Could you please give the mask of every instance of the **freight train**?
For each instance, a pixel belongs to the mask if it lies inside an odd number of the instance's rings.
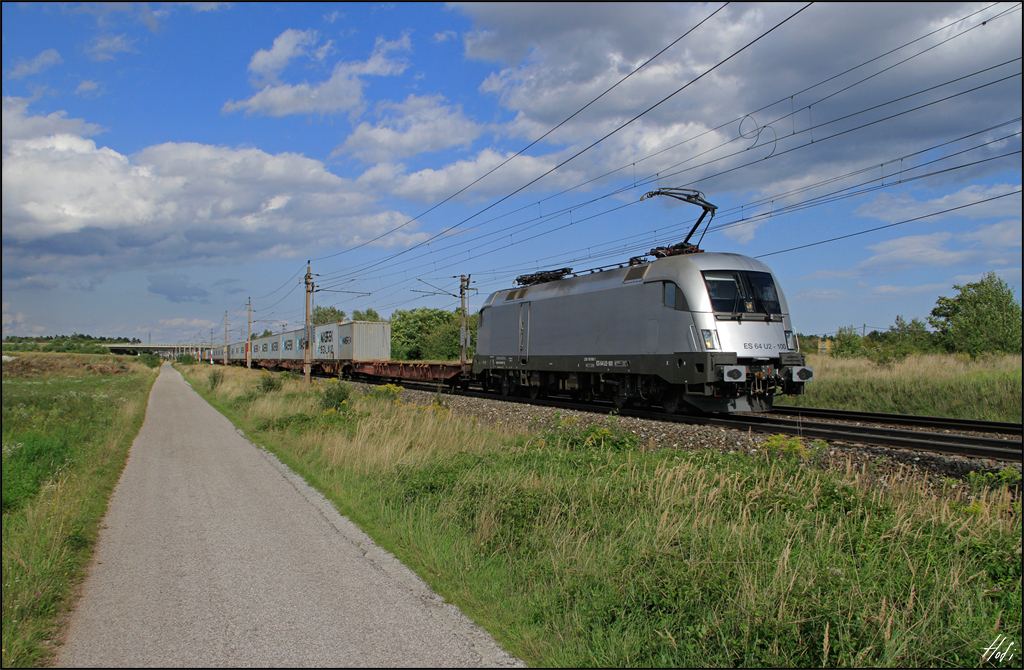
[[[313,340],[312,365],[321,373],[392,380],[432,380],[465,387],[473,385],[504,395],[519,394],[533,398],[550,394],[568,394],[575,398],[609,401],[619,408],[629,405],[660,406],[667,412],[699,412],[770,411],[776,394],[799,395],[814,375],[800,350],[784,295],[767,264],[738,254],[706,253],[688,241],[702,221],[715,210],[698,191],[663,189],[644,196],[667,195],[705,208],[684,243],[651,250],[650,257],[631,258],[628,264],[573,275],[570,268],[519,276],[516,286],[489,294],[479,311],[476,353],[471,362],[425,364],[390,361],[390,325],[385,322],[349,322],[324,325],[234,344],[213,353],[216,361],[245,362],[249,344],[254,365],[301,368],[308,340]]]

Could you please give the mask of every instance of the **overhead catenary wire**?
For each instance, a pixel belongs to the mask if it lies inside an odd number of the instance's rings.
[[[889,159],[889,163],[905,160],[913,156],[929,152],[948,144],[952,142],[957,142],[975,135],[986,132],[995,128],[1012,123],[1019,122],[1019,117],[1012,120],[991,128],[987,128],[965,136],[897,157]],[[873,165],[846,174],[831,178],[812,184],[805,186],[802,191],[810,190],[839,179],[844,179],[870,169],[877,169],[878,165]],[[620,205],[603,211],[590,217],[580,218],[575,221],[573,225],[582,223],[589,219],[613,212],[635,204],[632,202],[624,205]],[[747,207],[761,203],[781,199],[791,194],[792,192],[783,193],[766,196],[760,201],[752,203],[748,203]],[[724,221],[713,227],[712,230],[719,230],[736,225],[741,225],[752,222],[754,219],[752,218],[745,221],[732,222]],[[722,217],[740,210],[739,207],[732,209],[721,210],[719,214],[719,220],[722,221]],[[932,163],[948,159],[958,154],[953,153],[928,162]],[[775,215],[778,216],[786,209],[793,209],[800,208],[800,205],[794,205],[786,208],[777,210]],[[904,170],[905,174],[909,175],[914,169],[918,169],[923,166],[918,166],[914,167],[909,167]],[[477,250],[477,258],[492,252]],[[473,239],[476,241],[495,234],[488,234]],[[454,254],[441,260],[444,261],[451,260],[458,254]],[[604,198],[608,196],[601,196],[590,201],[591,203]],[[1007,137],[1019,136],[1019,132],[1010,134]],[[551,214],[551,218],[557,218],[559,212]],[[981,147],[992,142],[986,142],[973,148]],[[547,234],[558,229],[554,229],[540,234],[541,235]],[[523,270],[524,266],[520,265],[516,266],[519,270]],[[904,181],[909,181],[911,177],[907,176]],[[818,196],[818,198],[823,198],[830,194],[825,194],[825,196]],[[877,178],[866,182],[877,181]],[[537,223],[533,223],[530,227],[537,225]],[[567,227],[563,225],[561,228]]]
[[[754,258],[762,258],[817,246],[893,227],[976,206],[1016,194],[1022,193],[1021,188],[1012,191],[978,201],[912,218],[885,225],[859,231],[852,233],[786,249],[771,252],[754,256]]]
[[[1011,11],[1015,11],[1020,8],[1019,7],[1019,3],[1018,5],[1014,5],[1016,6],[1010,10],[1006,10],[1006,11],[1002,13],[1005,14]],[[581,222],[586,220],[585,218],[581,217],[575,220],[577,224]],[[729,225],[742,225],[746,222],[733,222],[733,223]],[[271,295],[276,292],[287,286],[287,282],[285,285],[268,295]],[[276,303],[275,303],[269,307],[263,309],[269,309],[273,307],[275,305],[279,304],[280,300]],[[724,226],[716,226],[715,228],[716,230],[720,230],[724,228]],[[842,239],[848,236],[842,236],[840,237],[834,239]],[[436,236],[432,238],[431,239],[431,240],[435,240],[440,236]],[[820,127],[817,123],[813,127],[815,128]],[[415,281],[415,276],[408,281]],[[938,104],[938,102],[943,102],[941,101],[937,101],[933,103],[930,104]],[[746,164],[742,167],[748,167],[749,165],[750,164]],[[455,245],[452,245],[448,247],[443,247],[446,248],[450,248]],[[884,228],[890,226],[884,226],[878,229]],[[815,143],[816,143],[820,140],[815,139]],[[610,195],[606,196],[603,197],[614,197]],[[835,119],[831,121],[829,122],[834,122],[837,120]],[[616,192],[620,192],[622,191],[617,189]],[[780,251],[781,252],[772,252],[775,253],[784,253]],[[434,261],[435,263],[439,262],[443,262],[441,261]],[[1018,75],[1011,75],[1011,77],[1014,76],[1020,76]],[[796,149],[794,148],[789,150],[792,151]],[[825,202],[824,200],[820,200],[820,202]],[[753,205],[753,203],[751,203],[747,206]],[[852,132],[852,130],[848,130],[850,131],[845,131],[848,132]],[[776,121],[771,121],[773,122],[769,122],[769,124],[774,122]],[[818,196],[819,200],[822,196]],[[762,129],[766,126],[761,126]],[[292,290],[293,292],[295,287],[294,286]],[[918,40],[922,39],[924,38],[918,38]],[[646,232],[645,232],[644,234],[650,234]],[[514,194],[514,193],[509,196],[506,197],[509,197]],[[875,123],[879,122],[880,121],[876,121]],[[641,160],[646,160],[644,159],[638,159]],[[741,169],[739,168],[733,168],[736,169]],[[601,216],[599,215],[593,215],[596,216]],[[522,224],[516,224],[519,225],[524,225]],[[866,232],[871,232],[869,231],[863,231]],[[948,98],[943,99],[947,100]],[[889,118],[893,118],[891,117],[886,117]],[[980,10],[978,11],[982,11],[984,10]],[[810,89],[806,89],[804,90],[808,90]],[[906,113],[908,112],[904,112],[902,113]],[[935,47],[930,47],[933,48]],[[892,52],[887,52],[890,53]],[[1015,59],[1018,60],[1020,59]],[[840,75],[835,75],[838,76]],[[845,90],[847,89],[842,89]],[[976,89],[971,89],[974,90]],[[892,102],[894,101],[889,101]],[[912,111],[914,110],[909,110]],[[860,126],[863,127],[865,126]],[[555,196],[550,196],[553,197]],[[627,206],[629,205],[624,205]],[[613,211],[615,210],[610,210]],[[408,251],[410,250],[405,250]]]
[[[537,268],[531,263],[492,269],[488,271],[478,272],[478,276],[487,274],[504,275],[513,274]],[[583,260],[589,259],[593,260],[603,258],[609,258],[619,254],[632,254],[645,250],[641,247],[623,245],[600,255],[592,255],[586,256]],[[801,203],[789,207],[781,208],[773,213],[775,218],[779,217],[789,213],[827,202],[831,202],[839,196],[834,197],[831,199],[825,200],[823,196],[819,196],[823,199],[821,203],[807,205],[805,206]],[[951,170],[962,169],[974,165],[970,164],[933,172],[915,177],[906,177],[903,182],[908,182],[914,179],[921,179],[937,175]],[[738,225],[745,225],[750,223],[756,219],[748,219],[731,223],[727,222],[715,227],[714,230],[719,230]],[[573,263],[582,259],[576,258],[569,260],[565,260],[565,254],[558,255],[547,260],[561,259],[556,264],[566,263],[565,264]],[[1015,150],[1003,155],[984,159],[980,162],[998,159],[1020,154],[1020,150]],[[853,192],[841,197],[853,197],[870,191],[864,191]],[[605,244],[619,244],[631,238],[622,238]],[[679,227],[687,227],[689,223],[685,222],[677,225]],[[631,206],[636,203],[630,203],[615,209],[621,209],[622,207]],[[877,178],[864,183],[869,183],[885,178]],[[489,254],[499,250],[493,250],[490,252],[485,252],[481,255]],[[837,192],[848,191],[850,186]],[[862,232],[870,232],[875,229],[870,229]],[[877,229],[879,230],[890,226],[884,226]],[[653,240],[647,242],[648,246]],[[1019,132],[1013,135],[1019,135]],[[936,215],[932,213],[930,216]],[[600,216],[600,214],[594,216]]]
[[[935,101],[922,105],[910,110],[905,110],[901,112],[879,119],[873,121],[856,128],[847,129],[838,133],[817,140],[813,143],[816,144],[840,135],[884,121],[910,112],[918,110],[931,105],[938,104],[938,103],[970,92],[976,90],[981,87],[976,87],[968,91],[964,91],[942,99],[943,100]],[[674,176],[707,164],[715,161],[709,161],[696,166],[692,166],[686,170],[683,170],[665,175],[661,175],[662,178],[667,178],[667,176]],[[717,173],[719,175],[734,171],[763,159],[755,159],[740,166],[731,168],[728,170]],[[600,197],[612,197],[633,187],[626,186],[615,190]],[[779,156],[799,149],[807,146],[810,144],[804,144],[781,152],[776,153],[772,156]],[[918,95],[928,90],[932,90],[938,87],[933,86],[918,92],[904,96],[902,96],[896,100],[905,99],[914,95]],[[820,124],[811,127],[807,130],[811,130],[818,127],[828,125],[837,120],[833,119],[828,121],[824,121]],[[939,86],[946,85],[956,81],[964,79],[964,77],[958,77],[939,85]],[[975,72],[967,76],[972,76],[999,66],[993,66]],[[895,100],[880,105],[876,105],[868,109],[874,109],[895,102]],[[640,183],[645,183],[649,180],[658,176],[656,175],[652,175],[643,179]],[[848,118],[858,113],[863,113],[870,110],[860,110],[860,112],[856,112],[852,114],[845,115],[844,118]],[[981,85],[983,86],[991,85],[1007,79],[1005,76],[1004,78],[995,82],[990,82],[987,84]],[[1012,62],[1018,61],[1021,59],[1017,58],[1000,64],[1000,66]],[[746,150],[742,150],[732,155],[744,154]],[[704,179],[705,180],[709,179],[717,175],[707,175]],[[1009,76],[1009,78],[1019,76],[1019,72]],[[719,157],[713,160],[721,160],[727,157]],[[393,256],[387,260],[392,260],[396,257]],[[571,206],[566,209],[570,209],[576,206]],[[589,203],[595,200],[593,198]],[[504,230],[509,230],[509,228],[505,228]],[[520,226],[524,224],[516,224]],[[739,138],[734,138],[732,141]],[[407,253],[410,250],[406,250]]]
[[[777,101],[764,106],[757,110],[750,112],[743,116],[721,125],[697,136],[698,137],[718,129],[769,108],[795,96],[818,87],[843,75],[854,71],[887,55],[894,53],[941,31],[963,22],[990,8],[995,5],[990,5],[989,7],[983,8],[965,16],[948,23],[943,26],[932,31],[923,36],[919,37],[860,64],[848,69],[841,73],[829,77],[824,80],[795,93],[784,97]],[[937,44],[900,61],[897,65],[902,64],[927,52],[936,46],[941,45],[963,36],[983,24],[979,23],[943,40]],[[988,18],[985,23],[990,22],[998,18],[1003,17],[1009,13],[1019,10],[1021,4],[1017,3],[1011,8]],[[870,79],[879,73],[875,73],[864,78],[842,89],[847,91],[851,86],[858,85]],[[668,149],[666,149],[636,160],[633,164],[641,162],[659,154]],[[831,96],[832,93],[810,104],[809,106],[814,105]],[[770,124],[786,118],[791,115],[787,115],[768,122]],[[356,273],[361,268],[358,267],[348,270]],[[618,171],[630,166],[629,165],[618,168]],[[555,196],[554,195],[537,202],[541,202]],[[534,206],[535,205],[526,205],[523,209]],[[393,256],[386,261],[395,260]],[[689,142],[697,138],[690,138]],[[566,189],[563,193],[573,189]],[[891,67],[884,69],[887,70],[891,69]],[[740,138],[736,137],[733,141]],[[588,180],[588,183],[594,180]],[[578,188],[578,186],[572,188]]]
[[[402,229],[460,195],[528,150],[570,121],[667,51],[669,49],[713,17],[730,3],[726,2],[656,54],[629,73],[599,95],[565,119],[507,159],[458,191],[448,196],[422,213],[410,219],[404,223],[380,235],[373,239],[338,253],[320,257],[312,260],[323,260],[341,255],[369,245]]]
[[[393,254],[381,262],[388,262],[418,248],[422,247],[460,227],[536,183],[574,160],[607,139],[619,132],[720,67],[807,9],[812,3],[808,3],[731,54],[692,79],[688,82],[632,118],[559,163],[542,174],[473,214],[429,238],[402,251]]]

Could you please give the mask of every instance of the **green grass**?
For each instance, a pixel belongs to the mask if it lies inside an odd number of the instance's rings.
[[[505,648],[535,666],[972,666],[980,664],[982,650],[1001,634],[1021,646],[1021,509],[1001,478],[977,478],[936,490],[925,479],[819,463],[817,445],[794,444],[797,438],[779,438],[758,457],[713,452],[647,451],[613,422],[583,428],[568,419],[534,433],[505,434],[451,417],[442,402],[426,407],[402,406],[396,399],[351,393],[340,410],[323,410],[322,397],[290,381],[277,391],[254,393],[259,375],[229,369],[211,400],[251,437],[275,452],[377,541],[493,634]]]
[[[60,637],[59,615],[66,610],[72,587],[82,579],[110,495],[126,462],[128,449],[143,421],[148,393],[157,372],[128,357],[55,354],[25,354],[3,364],[2,425],[3,444],[2,597],[2,666],[43,666],[52,660],[53,640]]]
[[[24,504],[35,497],[43,483],[58,477],[61,469],[71,461],[69,446],[66,440],[36,431],[30,431],[19,435],[12,434],[11,442],[4,440],[3,451],[2,511],[4,515],[22,508]]]
[[[776,403],[837,409],[1014,422],[1022,422],[1022,380],[1021,355],[996,356],[975,360],[966,356],[934,355],[913,356],[889,366],[880,366],[864,358],[841,359],[810,354],[807,363],[815,368],[815,380],[807,384],[805,394],[794,398],[783,396],[777,398]]]

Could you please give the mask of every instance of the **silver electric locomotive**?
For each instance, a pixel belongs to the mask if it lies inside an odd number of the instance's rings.
[[[577,397],[608,399],[620,408],[630,403],[662,406],[668,413],[691,410],[707,412],[770,411],[775,394],[800,395],[813,374],[799,348],[784,295],[766,264],[742,255],[704,252],[686,242],[673,247],[652,250],[655,259],[633,258],[628,266],[570,277],[570,268],[519,277],[521,287],[497,291],[488,297],[480,310],[476,354],[473,360],[473,375],[487,387],[505,395],[518,391],[532,397],[548,393],[569,393]],[[698,192],[669,189],[655,194],[672,195],[705,207],[705,214],[714,210]]]

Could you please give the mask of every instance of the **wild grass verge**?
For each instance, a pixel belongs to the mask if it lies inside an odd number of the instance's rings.
[[[3,487],[2,546],[2,667],[47,665],[52,659],[54,638],[59,637],[59,615],[65,611],[73,586],[82,580],[109,497],[123,469],[131,442],[143,422],[148,394],[157,372],[127,356],[26,353],[3,363],[2,395]]]
[[[371,535],[528,664],[547,666],[981,666],[983,650],[1001,636],[1021,646],[1021,507],[1009,489],[994,480],[939,491],[911,475],[883,478],[848,464],[825,471],[814,467],[813,450],[780,448],[759,457],[713,452],[646,451],[613,421],[583,429],[567,419],[534,433],[503,433],[450,416],[441,398],[429,407],[402,406],[397,399],[352,393],[337,408],[325,409],[321,399],[329,393],[285,381],[279,390],[260,391],[259,374],[229,369],[212,394],[195,378],[192,382],[253,439],[276,453]]]
[[[940,416],[957,418],[1017,422],[1022,421],[1022,360],[1020,355],[991,356],[974,360],[965,355],[937,354],[912,356],[891,365],[878,365],[865,358],[838,358],[809,354],[807,363],[815,368],[815,380],[807,385],[805,394],[794,398],[781,396],[776,403],[861,411]]]

